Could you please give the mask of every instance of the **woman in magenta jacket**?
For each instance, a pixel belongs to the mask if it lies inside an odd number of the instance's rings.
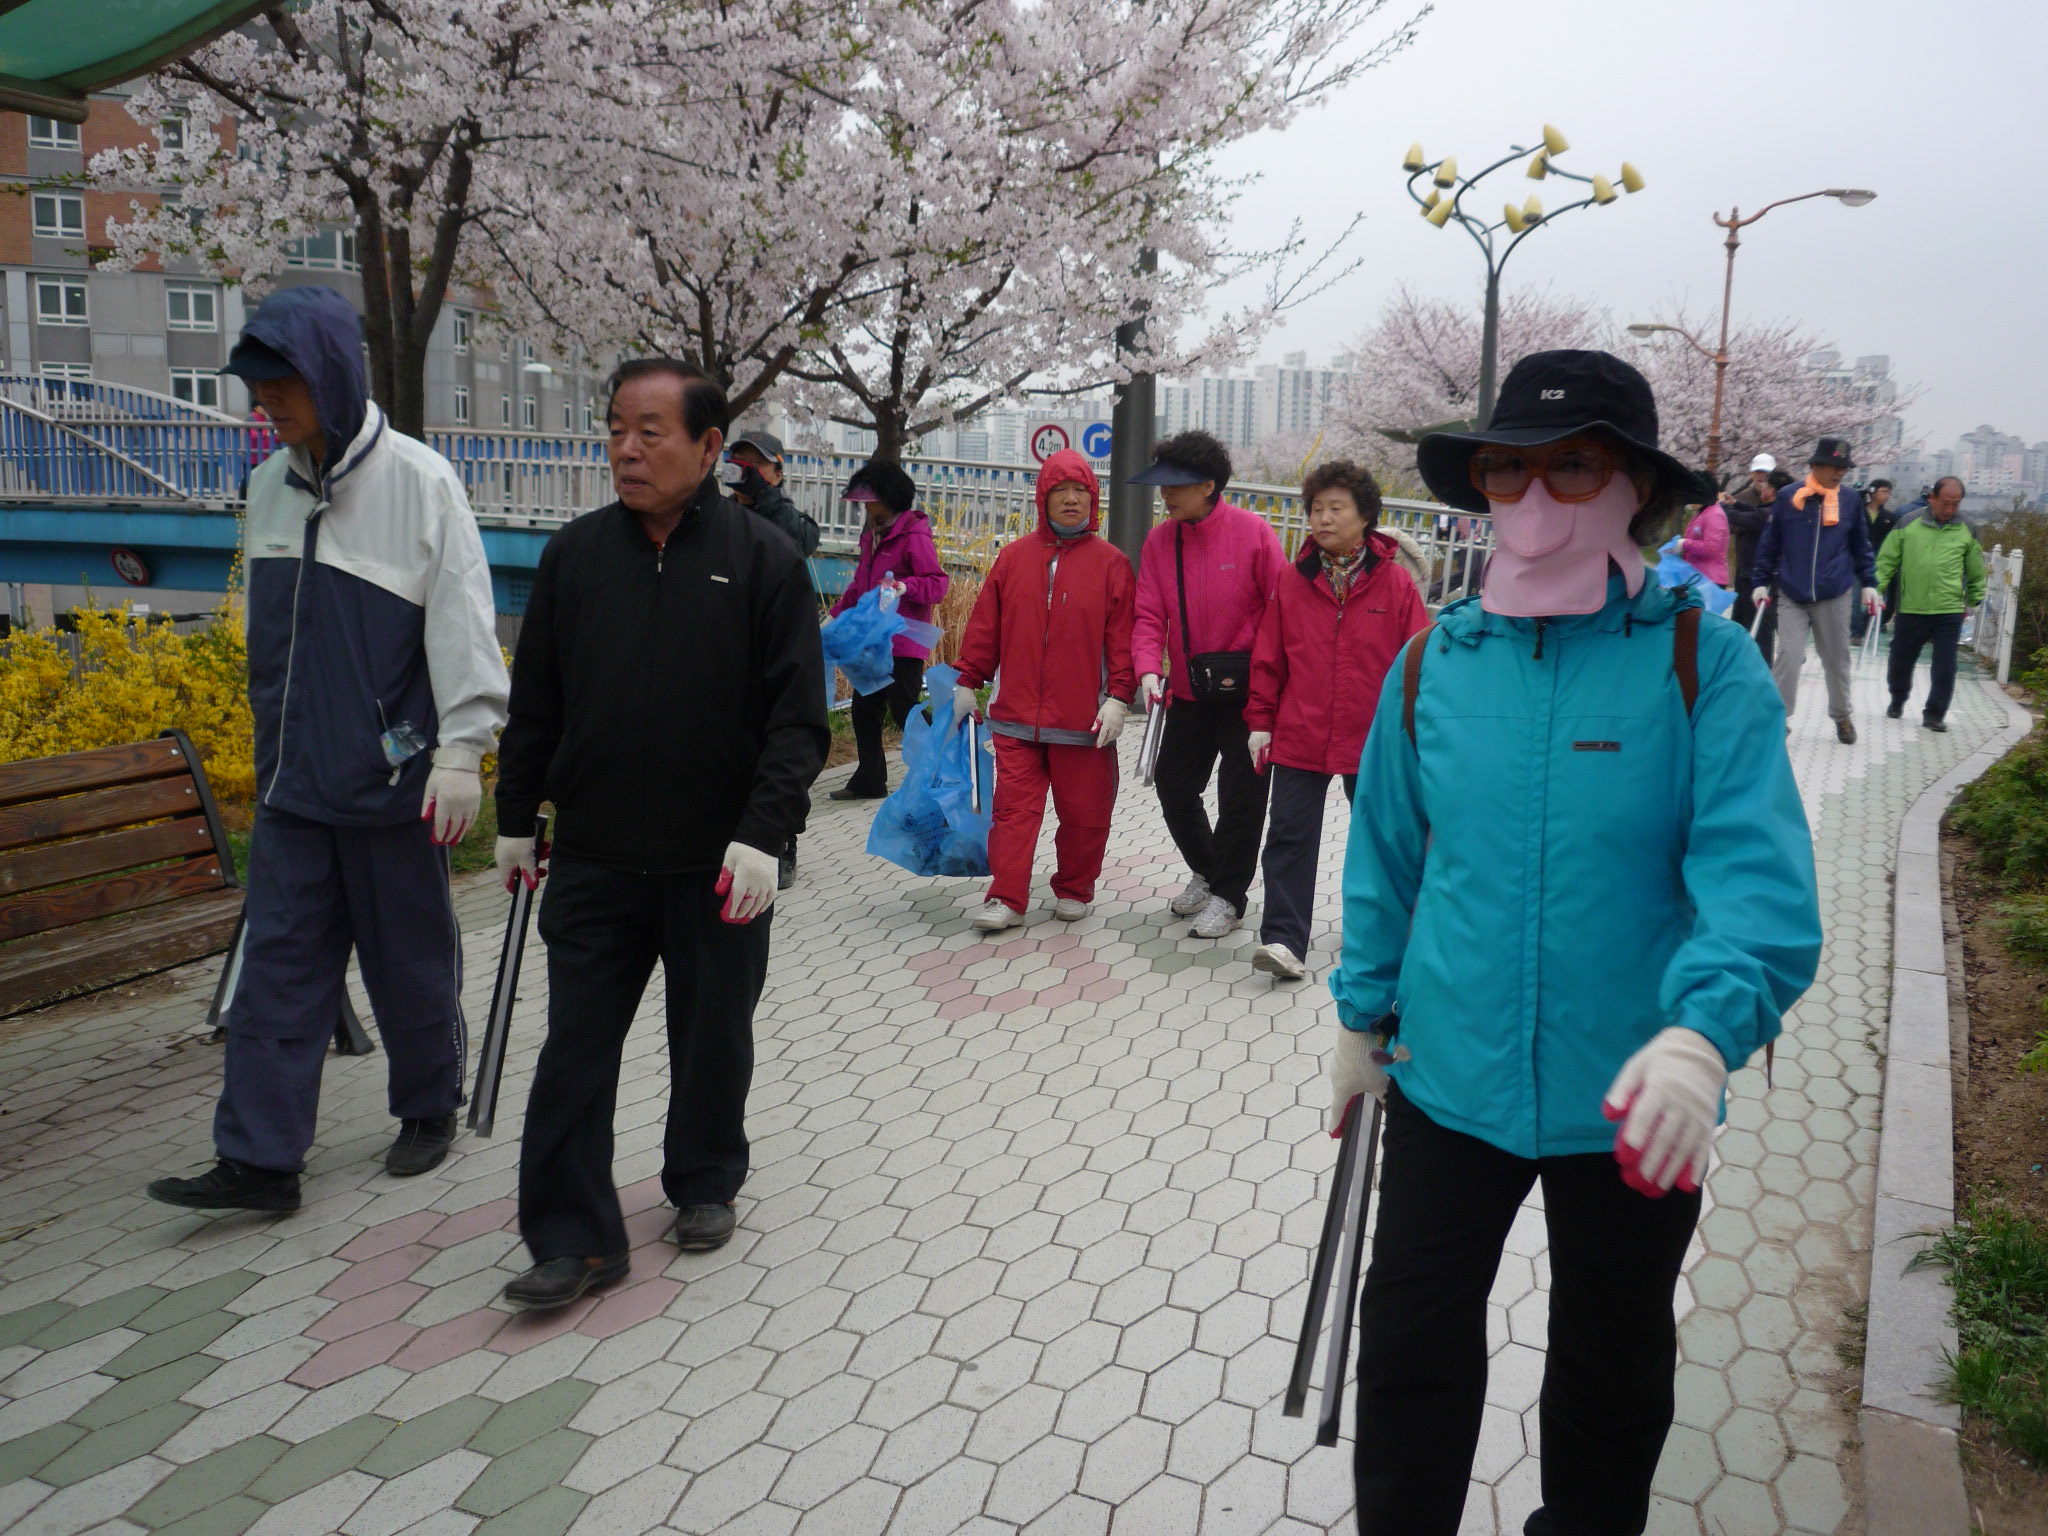
[[[1254,768],[1271,776],[1264,861],[1265,904],[1254,968],[1288,981],[1304,978],[1327,788],[1333,776],[1343,776],[1347,802],[1354,797],[1359,761],[1386,674],[1407,638],[1425,626],[1428,617],[1413,581],[1399,562],[1396,541],[1374,530],[1382,496],[1370,472],[1341,459],[1319,467],[1302,486],[1311,534],[1291,572],[1282,573],[1259,628],[1253,651],[1247,744]]]
[[[929,622],[950,581],[938,557],[928,516],[915,509],[916,487],[908,473],[893,460],[873,459],[853,473],[843,498],[867,506],[867,522],[860,535],[857,567],[831,612],[834,616],[849,609],[872,588],[893,585],[899,595],[897,610],[905,619]],[[857,768],[845,786],[829,793],[836,800],[884,798],[888,792],[886,756],[882,740],[883,717],[892,717],[901,731],[922,692],[924,665],[930,649],[900,634],[893,642],[894,680],[885,690],[852,699],[850,714],[858,755]]]

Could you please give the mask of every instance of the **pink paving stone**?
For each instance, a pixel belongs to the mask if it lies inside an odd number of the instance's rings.
[[[629,1239],[629,1247],[636,1250],[663,1237],[675,1219],[675,1213],[664,1204],[635,1212],[626,1218],[625,1225]]]
[[[965,1018],[983,1011],[987,1004],[987,1000],[977,996],[956,997],[941,1004],[937,1010],[938,1017],[949,1021]]]
[[[1051,955],[1065,952],[1081,946],[1083,942],[1079,935],[1071,933],[1061,933],[1040,941],[1038,946],[1041,952]]]
[[[1122,995],[1126,989],[1124,980],[1112,978],[1094,982],[1084,987],[1081,994],[1083,1000],[1094,1002],[1105,1001]]]
[[[647,1280],[610,1292],[600,1299],[595,1308],[575,1331],[585,1336],[604,1338],[662,1314],[666,1307],[683,1289],[682,1282],[657,1275]]]
[[[940,949],[937,949],[907,958],[904,962],[905,968],[921,972],[946,963],[951,957],[950,952]]]
[[[987,1005],[991,1011],[998,1013],[1006,1013],[1030,1006],[1036,1001],[1037,995],[1033,990],[1025,988],[1013,988],[997,995],[988,1001]]]
[[[955,978],[940,985],[927,987],[927,999],[944,1004],[974,994],[976,984],[963,978]]]
[[[419,1266],[434,1255],[435,1250],[424,1245],[412,1244],[355,1264],[321,1290],[320,1295],[331,1299],[347,1301],[409,1277]]]
[[[428,1293],[427,1287],[401,1282],[342,1303],[305,1329],[306,1336],[331,1341],[350,1337],[399,1318]]]
[[[392,1357],[389,1363],[403,1370],[422,1372],[486,1345],[508,1321],[509,1314],[489,1309],[480,1309],[424,1329]]]
[[[577,1330],[579,1325],[598,1305],[597,1298],[586,1298],[567,1307],[514,1315],[488,1343],[487,1348],[494,1352],[507,1355],[518,1354],[563,1333]]]
[[[1065,984],[1042,990],[1036,994],[1037,1001],[1041,1006],[1051,1009],[1079,1000],[1081,992],[1080,986]]]
[[[619,1192],[622,1209],[629,1214],[663,1204],[665,1196],[659,1175],[651,1175],[622,1188]]]
[[[449,1248],[472,1239],[504,1228],[517,1212],[517,1201],[511,1198],[502,1198],[446,1217],[423,1239],[426,1244],[438,1249]]]
[[[922,973],[920,981],[928,989],[959,980],[961,975],[961,967],[949,964],[931,968]]]
[[[1071,984],[1082,986],[1101,981],[1109,976],[1111,968],[1105,963],[1097,961],[1078,966],[1070,967],[1064,979]]]
[[[441,1213],[429,1210],[411,1213],[369,1228],[338,1250],[337,1256],[352,1262],[374,1258],[421,1239],[444,1219]]]
[[[419,1331],[415,1327],[394,1321],[328,1344],[311,1357],[287,1378],[292,1383],[316,1390],[384,1363],[414,1338]]]
[[[955,962],[963,969],[981,960],[995,957],[999,951],[995,946],[987,942],[979,942],[953,952]]]

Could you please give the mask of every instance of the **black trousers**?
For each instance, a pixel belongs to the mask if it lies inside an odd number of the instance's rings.
[[[887,770],[882,730],[885,717],[892,718],[900,732],[921,695],[925,662],[915,657],[897,657],[894,662],[894,681],[887,687],[869,695],[855,695],[849,707],[857,751],[857,767],[846,788],[868,793],[887,790]]]
[[[1246,747],[1249,733],[1240,702],[1196,700],[1176,697],[1167,710],[1155,771],[1155,786],[1168,831],[1191,872],[1205,879],[1213,893],[1230,901],[1240,917],[1246,909],[1248,888],[1256,867],[1268,795],[1268,779],[1253,770]],[[1202,797],[1213,770],[1217,778],[1218,816],[1213,829]]]
[[[1737,582],[1735,601],[1729,615],[1733,621],[1749,630],[1756,618],[1756,609],[1750,595],[1752,583],[1745,579]],[[1757,628],[1755,638],[1767,665],[1775,659],[1776,602],[1766,608],[1763,624]]]
[[[1702,1199],[1675,1191],[1653,1201],[1626,1187],[1609,1152],[1526,1160],[1438,1125],[1391,1087],[1386,1102],[1381,1181],[1371,1263],[1363,1288],[1355,1471],[1360,1536],[1453,1536],[1458,1529],[1481,1424],[1487,1374],[1486,1301],[1515,1212],[1536,1180],[1543,1184],[1551,1273],[1547,1354],[1540,1403],[1541,1487],[1556,1536],[1636,1536],[1646,1524],[1651,1484],[1673,1413],[1676,1334],[1672,1308],[1675,1285]]]
[[[1953,698],[1958,652],[1964,614],[1921,614],[1902,612],[1897,614],[1889,661],[1889,685],[1892,702],[1903,707],[1912,692],[1913,674],[1923,647],[1932,643],[1931,681],[1923,712],[1926,717],[1943,720]]]
[[[1309,949],[1316,878],[1328,786],[1332,776],[1274,764],[1269,769],[1270,799],[1262,864],[1265,896],[1260,933],[1261,943],[1285,945],[1297,958],[1305,958]],[[1343,775],[1347,808],[1356,796],[1356,775]]]
[[[519,1209],[520,1230],[535,1260],[620,1254],[629,1246],[612,1173],[615,1114],[624,1043],[657,960],[665,975],[670,1087],[662,1176],[665,1195],[677,1206],[731,1202],[747,1175],[750,1158],[743,1117],[753,1069],[753,1014],[766,976],[772,910],[741,926],[722,921],[715,872],[661,875],[621,871],[557,856],[551,863],[540,911],[540,932],[548,951],[548,1032],[536,1068],[521,1142]]]

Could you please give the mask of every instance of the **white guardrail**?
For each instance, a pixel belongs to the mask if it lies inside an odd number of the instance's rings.
[[[2017,547],[2009,551],[1996,544],[1986,553],[1986,593],[1976,613],[1971,643],[1979,657],[1994,668],[2000,684],[2008,683],[2018,615],[2018,599],[2023,576],[2024,551]]]

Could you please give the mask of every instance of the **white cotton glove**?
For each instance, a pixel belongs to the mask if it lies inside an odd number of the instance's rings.
[[[1113,697],[1103,700],[1094,724],[1097,748],[1105,747],[1115,742],[1120,736],[1128,711],[1128,706]]]
[[[1140,696],[1148,710],[1164,697],[1166,690],[1159,674],[1149,673],[1140,677]]]
[[[1332,1137],[1340,1132],[1346,1107],[1354,1097],[1362,1093],[1383,1101],[1389,1080],[1384,1065],[1374,1060],[1374,1051],[1384,1053],[1385,1037],[1378,1032],[1351,1030],[1340,1023],[1337,1027],[1338,1038],[1330,1062],[1329,1076],[1332,1098],[1327,1124]]]
[[[1268,766],[1272,734],[1264,731],[1253,731],[1248,735],[1247,748],[1254,770],[1263,774]]]
[[[778,861],[775,856],[739,842],[732,842],[726,850],[715,892],[727,897],[720,913],[722,920],[735,924],[746,924],[770,908],[775,899],[777,888]]]
[[[1651,1198],[1659,1198],[1675,1184],[1686,1193],[1698,1190],[1704,1181],[1728,1072],[1717,1046],[1696,1031],[1675,1025],[1660,1032],[1625,1063],[1604,1097],[1603,1110],[1608,1119],[1621,1122],[1614,1150],[1626,1184]]]
[[[1753,606],[1760,609],[1767,605],[1771,599],[1768,586],[1759,586],[1754,588],[1751,595]]]
[[[513,890],[517,881],[523,879],[529,891],[535,888],[546,872],[547,844],[537,844],[535,837],[511,838],[501,836],[495,840],[494,859],[497,871],[503,878],[504,888],[509,892]]]
[[[433,821],[432,841],[438,845],[452,845],[463,841],[481,807],[482,789],[478,770],[480,755],[468,749],[445,747],[435,749],[422,803],[421,819]]]
[[[1864,587],[1861,593],[1862,604],[1866,611],[1874,615],[1882,609],[1882,595],[1876,587]]]
[[[963,721],[977,713],[979,709],[979,700],[976,690],[957,684],[952,695],[953,714],[952,718],[956,723]]]

